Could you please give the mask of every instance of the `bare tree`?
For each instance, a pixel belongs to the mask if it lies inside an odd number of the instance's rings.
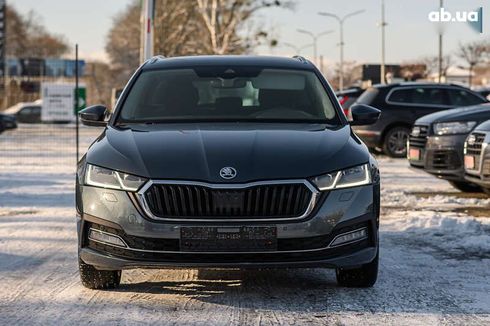
[[[418,61],[414,62],[402,63],[400,66],[400,76],[404,78],[404,80],[409,81],[417,81],[415,80],[426,78],[428,73],[427,69],[427,65],[423,62],[421,61]]]
[[[248,46],[238,34],[238,30],[244,22],[249,20],[257,11],[264,8],[286,6],[291,6],[290,2],[275,0],[195,0],[198,8],[198,12],[203,22],[208,33],[208,52],[214,54],[239,53],[243,52]],[[264,34],[256,33],[259,36]]]
[[[194,0],[187,1],[177,0],[156,0],[155,27],[155,51],[166,56],[186,55],[201,54],[205,53],[204,46],[206,39],[205,29],[201,22],[196,9]]]
[[[426,66],[426,74],[428,75],[439,72],[439,60],[438,56],[428,56],[422,58],[414,63],[418,64],[422,64]],[[442,58],[442,76],[446,77],[448,69],[451,66],[452,62],[452,57],[451,55],[447,55]]]
[[[7,6],[6,15],[7,29],[6,38],[6,56],[27,58],[32,57],[38,57],[42,58],[49,57],[59,57],[68,52],[69,46],[64,37],[50,33],[46,30],[42,23],[42,19],[32,11],[24,16],[17,12],[14,7]]]
[[[345,88],[360,84],[362,79],[362,75],[361,71],[362,67],[355,61],[345,61],[343,67],[344,65],[344,76],[343,74],[344,81],[344,85],[348,87]],[[334,89],[339,89],[340,64],[336,63],[326,74],[328,76],[332,76],[328,78],[331,84]]]
[[[154,35],[155,39],[155,53],[171,56],[202,54],[233,54],[249,52],[255,45],[266,43],[273,47],[276,42],[273,38],[272,34],[254,26],[251,19],[254,13],[261,9],[271,7],[292,7],[290,1],[254,0],[157,0],[155,7]],[[111,67],[117,84],[123,84],[139,64],[139,52],[141,35],[140,15],[141,9],[139,0],[133,0],[124,11],[118,14],[115,18],[106,43],[106,50],[111,60]]]
[[[140,58],[139,54],[140,48],[140,11],[141,13],[140,1],[134,1],[129,4],[125,10],[114,17],[113,25],[109,32],[107,42],[105,48],[111,61],[111,65],[114,75],[116,87],[126,82],[133,71],[138,67]]]
[[[475,66],[479,65],[487,60],[490,52],[490,45],[480,42],[470,42],[472,43],[462,44],[459,45],[458,56],[462,59],[468,64],[469,70],[469,86],[472,87],[472,76]]]
[[[111,92],[113,87],[115,86],[110,67],[107,63],[94,61],[96,62],[87,62],[84,76],[87,87],[87,102],[93,104],[102,104],[110,108],[111,100]]]

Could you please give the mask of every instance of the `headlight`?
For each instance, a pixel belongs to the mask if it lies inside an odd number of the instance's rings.
[[[470,121],[468,122],[450,122],[436,123],[434,126],[434,131],[436,135],[461,134],[469,133],[473,128],[476,124],[476,122],[474,121]]]
[[[371,182],[371,176],[370,169],[368,164],[362,165],[347,169],[324,175],[317,177],[312,180],[315,185],[322,191],[327,190],[343,188],[352,187],[370,184]]]
[[[85,184],[88,185],[99,187],[114,189],[130,191],[137,191],[141,185],[145,183],[146,179],[132,175],[88,164],[87,165],[87,171],[86,173]]]

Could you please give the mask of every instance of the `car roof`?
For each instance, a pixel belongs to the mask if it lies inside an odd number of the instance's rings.
[[[42,99],[39,99],[32,102],[19,102],[12,106],[4,110],[3,113],[10,114],[15,114],[19,111],[25,107],[36,106],[41,107],[42,105]]]
[[[337,91],[335,94],[338,96],[344,95],[355,94],[359,93],[360,94],[366,90],[359,87],[353,87],[355,88],[351,88],[345,89],[341,91]]]
[[[286,57],[266,56],[238,55],[208,55],[206,56],[187,56],[166,58],[162,56],[156,56],[146,62],[142,69],[146,70],[174,68],[186,68],[200,66],[255,66],[271,68],[313,70],[313,65],[308,60],[298,56],[290,58]]]
[[[490,120],[488,120],[482,123],[474,129],[476,130],[474,131],[490,131]]]
[[[375,84],[370,87],[377,88],[385,88],[404,87],[408,87],[425,86],[423,87],[432,86],[453,87],[466,89],[468,90],[470,89],[462,85],[449,83],[424,82],[400,82],[402,83],[384,84]]]

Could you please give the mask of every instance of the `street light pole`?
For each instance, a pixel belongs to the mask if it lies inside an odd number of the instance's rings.
[[[381,53],[381,59],[380,76],[380,80],[381,84],[385,84],[386,82],[385,61],[385,27],[387,24],[385,20],[385,0],[381,0]]]
[[[443,44],[443,36],[442,27],[439,32],[439,48],[438,61],[439,69],[438,78],[438,82],[441,83],[442,81],[442,75],[443,67],[442,69],[443,61],[443,48],[442,50]],[[443,6],[443,0],[440,0],[440,10]]]
[[[153,38],[155,2],[155,0],[142,0],[141,25],[141,38],[140,59],[141,63],[147,60],[153,56],[154,48],[154,40]]]
[[[339,70],[340,68],[339,75],[339,90],[342,91],[343,89],[343,75],[344,71],[343,67],[344,63],[344,44],[343,25],[344,20],[339,20],[340,24],[340,63]]]
[[[311,38],[312,36],[313,41],[312,46],[313,44],[313,55],[315,64],[319,63],[318,62],[317,47],[317,42],[319,37],[332,33],[334,32],[331,30],[326,31],[316,34],[313,33],[309,31],[302,29],[297,29],[298,32],[301,33],[309,35]]]
[[[353,16],[364,12],[366,10],[358,10],[345,15],[342,18],[334,14],[326,12],[319,12],[318,14],[322,16],[327,16],[333,18],[337,20],[339,24],[340,40],[339,47],[340,45],[340,56],[339,87],[339,91],[343,90],[343,79],[344,52],[344,41],[343,26],[346,19]]]
[[[313,46],[313,44],[307,44],[299,47],[293,44],[286,42],[285,42],[281,44],[294,50],[295,54],[296,55],[300,55],[302,50],[307,48]]]

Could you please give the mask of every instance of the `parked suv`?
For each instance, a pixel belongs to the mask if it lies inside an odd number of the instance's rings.
[[[376,281],[378,265],[378,235],[380,196],[378,165],[366,147],[352,131],[332,90],[315,66],[303,58],[289,58],[234,56],[165,58],[157,57],[146,62],[137,70],[125,88],[111,117],[106,122],[107,110],[102,106],[88,107],[80,113],[82,124],[107,126],[78,164],[76,187],[79,247],[79,267],[82,283],[88,288],[109,288],[119,285],[122,268],[208,267],[334,267],[339,284],[347,286],[372,286]],[[352,124],[373,123],[379,116],[379,110],[363,105],[352,107]]]
[[[17,121],[20,123],[41,123],[41,112],[42,104],[41,100],[38,100],[34,102],[22,102],[15,105],[5,110],[5,113],[16,117]]]
[[[464,87],[450,84],[416,83],[400,83],[402,84],[376,85],[367,89],[359,98],[356,103],[374,106],[382,111],[380,119],[372,125],[353,128],[358,136],[371,148],[381,148],[385,154],[394,157],[405,157],[407,152],[406,142],[413,124],[420,117],[436,112],[456,107],[473,105],[487,102],[482,96]]]
[[[0,133],[10,129],[14,129],[17,128],[16,118],[13,116],[0,113]]]
[[[353,87],[340,91],[336,92],[336,95],[347,117],[348,114],[348,110],[362,94],[365,90],[359,87]]]
[[[480,105],[454,109],[436,113],[425,116],[417,120],[411,132],[408,144],[409,148],[408,158],[411,166],[417,168],[421,169],[440,178],[448,180],[456,188],[465,192],[471,192],[480,190],[475,184],[465,180],[463,162],[463,151],[465,139],[472,130],[480,123],[490,119],[490,103]]]
[[[488,194],[490,194],[490,120],[478,126],[467,138],[464,145],[464,163],[466,175],[465,176],[468,181],[478,185]]]

